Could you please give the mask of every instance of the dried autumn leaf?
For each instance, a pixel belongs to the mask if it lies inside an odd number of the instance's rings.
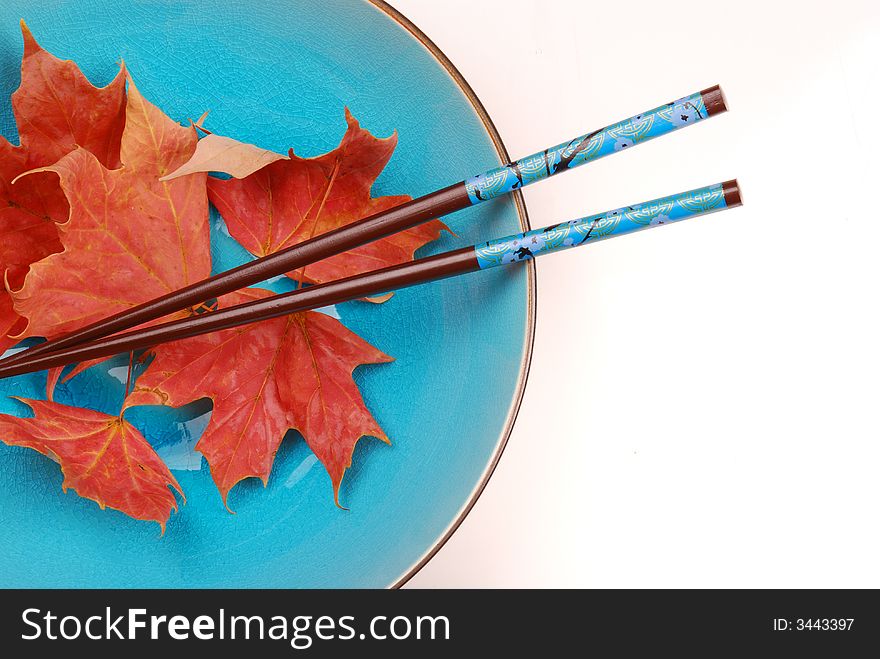
[[[69,209],[56,177],[47,174],[25,177],[12,184],[23,172],[53,163],[78,146],[92,151],[106,167],[118,168],[120,141],[124,125],[125,79],[122,72],[105,88],[93,87],[73,62],[60,60],[41,48],[22,21],[24,48],[21,71],[21,85],[12,96],[13,114],[17,123],[21,146],[16,147],[0,136],[0,269],[10,287],[19,289],[31,264],[62,249],[55,224],[67,220]],[[0,296],[0,353],[17,341],[7,336],[20,322],[4,289]]]
[[[62,61],[41,48],[35,40],[26,25],[22,22],[24,45],[21,86],[12,96],[13,111],[18,125],[21,145],[45,164],[53,162],[78,147],[88,150],[103,164],[109,168],[117,168],[120,163],[120,146],[124,125],[125,99],[125,78],[123,69],[110,84],[103,88],[93,87],[72,60]]]
[[[162,183],[158,179],[188,160],[196,147],[195,127],[181,127],[144,98],[130,80],[125,127],[121,144],[121,169],[109,170],[89,151],[79,147],[52,165],[35,171],[57,173],[70,205],[70,219],[59,227],[64,252],[53,254],[33,264],[21,288],[10,290],[16,311],[28,321],[22,336],[54,337],[210,276],[209,223],[204,173]]]
[[[222,171],[236,178],[244,178],[275,161],[287,159],[286,156],[223,136],[211,133],[200,139],[191,159],[173,172],[165,176],[160,180],[167,181],[194,173],[203,172]],[[200,126],[199,121],[193,125]]]
[[[20,329],[23,321],[15,312],[13,307],[11,298],[4,293],[0,297],[0,355],[13,345],[18,341],[9,337],[10,334],[17,333]]]
[[[101,508],[108,507],[118,510],[138,520],[155,521],[164,529],[172,510],[177,510],[177,504],[170,486],[183,496],[181,488],[167,467],[140,433],[122,418],[110,416],[90,410],[44,401],[19,399],[33,409],[35,415],[32,419],[0,414],[0,440],[9,445],[31,448],[58,461],[64,474],[63,489],[71,488],[81,496],[97,502]]]
[[[54,176],[37,176],[12,183],[18,176],[29,169],[29,160],[26,152],[21,148],[12,146],[0,136],[0,220],[0,264],[8,281],[21,283],[31,263],[46,256],[53,251],[60,251],[61,247],[55,222],[65,219],[69,211],[67,203]]]
[[[336,320],[318,312],[305,312],[225,331],[199,336],[156,347],[156,358],[138,381],[133,392],[127,397],[125,406],[164,404],[179,407],[204,396],[213,399],[214,409],[209,423],[196,447],[210,463],[212,476],[225,502],[231,487],[246,477],[258,477],[267,482],[277,449],[288,429],[298,430],[330,475],[337,504],[339,487],[359,438],[366,435],[389,441],[366,407],[351,375],[357,365],[392,361],[389,357],[362,340]],[[223,297],[221,306],[231,306],[272,295],[266,290],[248,289]]]
[[[409,196],[402,195],[371,198],[370,192],[372,185],[390,159],[397,143],[396,134],[380,140],[361,127],[346,108],[347,130],[339,146],[329,153],[313,158],[300,158],[291,151],[289,159],[273,162],[243,179],[222,180],[211,178],[208,183],[209,197],[224,218],[231,235],[255,256],[262,257],[410,200]],[[421,246],[439,237],[441,231],[448,230],[442,222],[434,220],[420,226],[326,259],[289,275],[301,282],[320,283],[408,261]],[[230,172],[233,167],[223,165],[217,157],[211,164],[214,171]]]
[[[59,215],[67,216],[67,203],[56,180],[44,175],[12,185],[12,181],[29,167],[26,150],[11,145],[0,136],[0,266],[8,286],[21,286],[28,269],[32,263],[62,249],[55,222]],[[10,338],[10,334],[20,331],[23,321],[13,308],[12,301],[5,288],[0,293],[0,354],[19,340]]]

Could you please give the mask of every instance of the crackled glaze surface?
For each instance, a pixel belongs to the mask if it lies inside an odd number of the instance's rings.
[[[373,344],[398,359],[392,364],[358,369],[356,376],[366,401],[394,443],[389,447],[370,439],[362,440],[340,495],[350,511],[335,509],[328,477],[299,438],[291,435],[282,447],[267,490],[256,480],[238,486],[229,498],[236,515],[226,513],[201,457],[191,450],[210,415],[210,405],[200,401],[182,409],[138,408],[127,417],[143,431],[172,469],[187,494],[187,504],[170,521],[164,538],[155,524],[138,523],[60,489],[61,475],[56,464],[30,450],[0,446],[0,586],[139,587],[162,586],[296,587],[325,586],[383,587],[395,582],[436,543],[466,504],[498,446],[518,385],[528,329],[527,271],[521,269],[462,277],[402,291],[384,306],[350,303],[330,311]],[[5,0],[0,7],[0,132],[15,139],[8,97],[17,85],[21,44],[18,21],[24,17],[39,41],[56,55],[75,59],[95,83],[107,83],[122,56],[143,93],[171,116],[184,121],[210,109],[209,128],[282,152],[292,145],[304,156],[334,148],[345,129],[343,106],[347,104],[363,125],[380,136],[399,130],[400,146],[373,191],[377,194],[424,194],[502,162],[472,105],[441,65],[401,26],[367,1],[219,0],[211,2],[147,0]],[[446,219],[455,233],[422,251],[428,254],[523,230],[511,199],[460,212]],[[124,364],[121,360],[81,375],[58,389],[56,400],[116,412],[123,392]],[[39,375],[0,382],[0,411],[25,413],[8,395],[42,397],[45,376]],[[212,220],[214,270],[227,268],[247,258],[216,217]]]

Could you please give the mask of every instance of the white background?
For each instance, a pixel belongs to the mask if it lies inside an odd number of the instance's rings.
[[[467,520],[439,553],[409,584],[420,587],[880,587],[880,434],[878,430],[880,231],[878,175],[880,84],[880,2],[781,2],[742,0],[724,3],[665,1],[396,0],[392,3],[428,34],[461,70],[491,114],[513,158],[524,155],[718,82],[725,88],[731,112],[524,191],[534,227],[737,177],[745,193],[743,208],[549,257],[538,262],[538,318],[533,363],[520,416],[494,477]]]

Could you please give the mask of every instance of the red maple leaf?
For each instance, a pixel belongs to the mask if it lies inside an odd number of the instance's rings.
[[[140,433],[120,416],[111,416],[91,410],[44,401],[19,399],[33,409],[35,418],[21,418],[0,413],[0,439],[8,445],[29,447],[58,461],[64,474],[63,489],[71,488],[81,496],[96,501],[101,508],[111,507],[139,520],[156,521],[164,529],[172,510],[177,510],[177,504],[170,486],[183,496],[181,488],[167,467]]]
[[[188,160],[196,146],[195,128],[178,125],[145,99],[129,79],[125,127],[121,144],[121,169],[109,170],[89,151],[79,147],[51,165],[36,171],[57,173],[70,206],[69,220],[58,227],[64,250],[32,264],[21,288],[11,291],[15,309],[28,323],[21,336],[57,336],[210,276],[211,267],[205,174],[196,174],[167,182],[158,179]]]
[[[90,151],[106,166],[112,168],[119,166],[119,146],[124,123],[125,81],[122,71],[109,85],[101,89],[92,86],[73,62],[60,60],[42,49],[22,22],[24,45],[20,86],[12,96],[13,113],[18,127],[21,145],[16,147],[0,136],[0,266],[9,287],[20,288],[31,264],[62,249],[55,222],[65,222],[69,209],[56,177],[49,175],[28,176],[13,183],[17,177],[29,170],[52,164],[78,146]],[[0,353],[16,342],[9,334],[20,329],[21,323],[5,290],[0,293]]]
[[[195,448],[209,461],[212,476],[225,502],[230,489],[245,477],[258,477],[267,483],[277,449],[288,429],[297,429],[331,476],[336,503],[343,474],[350,464],[356,442],[366,435],[389,441],[366,407],[351,375],[357,365],[392,361],[389,357],[365,342],[334,319],[319,312],[306,312],[158,346],[155,359],[138,381],[125,406],[165,404],[177,407],[203,397],[211,398],[215,407],[208,425]],[[222,307],[267,297],[272,293],[259,289],[248,289],[221,298]]]
[[[372,185],[390,159],[397,144],[397,134],[381,140],[362,129],[346,108],[347,131],[338,147],[329,153],[313,158],[300,158],[291,151],[289,157],[272,162],[242,179],[208,179],[209,198],[224,218],[231,235],[256,257],[264,256],[410,200],[409,196],[401,195],[373,198],[370,194]],[[289,275],[301,282],[320,283],[412,260],[416,250],[438,237],[447,227],[437,219],[425,224],[310,265]],[[236,171],[242,168],[244,158],[260,162],[267,156],[265,151],[254,149],[244,153],[227,147],[225,151],[208,153],[212,171]],[[224,157],[229,158],[228,168],[223,165]]]

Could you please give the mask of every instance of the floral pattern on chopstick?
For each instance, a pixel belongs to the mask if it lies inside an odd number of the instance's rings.
[[[475,247],[475,255],[481,269],[528,260],[540,254],[563,250],[578,246],[590,241],[633,232],[645,228],[674,222],[726,208],[722,183],[710,186],[599,214],[491,241]]]
[[[709,116],[701,93],[695,93],[647,112],[639,114],[598,131],[581,136],[572,140],[468,179],[465,184],[471,203],[475,204],[501,196],[531,183],[665,134],[705,119]]]

